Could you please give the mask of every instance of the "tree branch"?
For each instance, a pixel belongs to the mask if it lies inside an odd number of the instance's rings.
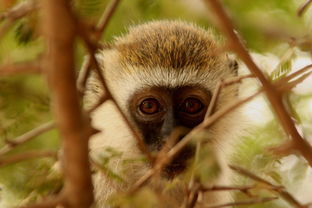
[[[31,62],[27,62],[12,64],[8,64],[0,66],[0,76],[4,76],[20,74],[33,73],[40,73],[42,70],[39,61],[29,61]]]
[[[4,20],[6,20],[6,22],[0,28],[0,39],[14,23],[17,20],[23,17],[32,12],[36,9],[36,2],[33,0],[27,0],[29,1],[24,1],[19,4],[12,9],[7,12],[0,14],[0,22]]]
[[[303,14],[308,8],[311,4],[312,2],[312,0],[308,0],[298,9],[297,14],[299,17],[303,15]]]
[[[29,152],[21,153],[10,156],[0,157],[0,167],[1,167],[14,163],[20,162],[26,160],[32,159],[36,159],[42,157],[52,157],[56,159],[57,157],[57,152],[53,151],[33,151]]]
[[[19,18],[23,17],[31,12],[36,9],[36,5],[34,0],[27,0],[29,1],[24,1],[19,4],[8,11],[0,14],[0,22],[6,19],[15,20],[19,19]]]
[[[95,42],[99,41],[102,35],[105,31],[108,25],[108,24],[112,17],[120,1],[121,0],[112,0],[105,10],[96,27],[96,34],[93,41]],[[82,68],[79,74],[78,81],[78,87],[81,92],[83,92],[85,88],[87,81],[88,78],[90,74],[92,62],[90,56],[87,56],[83,63]]]
[[[70,9],[70,1],[64,0],[42,0],[42,13],[43,15],[41,24],[43,27],[44,36],[49,49],[46,58],[45,68],[47,73],[47,76],[52,93],[52,100],[56,119],[56,124],[59,129],[62,138],[63,156],[62,158],[65,182],[64,187],[65,200],[68,207],[79,208],[89,208],[93,202],[93,189],[92,185],[88,151],[88,133],[86,127],[86,121],[83,117],[82,111],[79,104],[79,98],[76,87],[74,61],[74,48],[76,28],[75,22]],[[62,27],[62,32],[59,31]]]
[[[5,154],[7,153],[16,147],[29,141],[35,137],[54,128],[55,125],[54,122],[48,122],[28,132],[14,139],[9,140],[6,145],[1,148],[0,151],[0,156]]]

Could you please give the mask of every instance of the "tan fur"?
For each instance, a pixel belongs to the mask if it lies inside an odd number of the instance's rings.
[[[106,80],[110,90],[125,113],[132,122],[128,109],[127,103],[133,93],[145,87],[157,86],[174,87],[186,85],[199,85],[212,92],[213,92],[219,80],[235,76],[235,71],[229,67],[230,61],[225,54],[221,54],[212,33],[187,23],[178,21],[156,21],[131,28],[128,34],[115,40],[112,48],[102,51],[98,56]],[[105,207],[105,200],[113,193],[126,190],[150,168],[148,164],[140,163],[123,166],[121,160],[129,158],[138,158],[142,156],[133,137],[114,106],[111,102],[106,102],[92,114],[94,127],[104,130],[91,138],[91,149],[94,157],[104,152],[105,148],[111,147],[121,152],[123,157],[110,161],[110,168],[128,181],[124,184],[119,183],[112,179],[99,173],[94,178],[95,192],[99,207]],[[222,175],[217,182],[224,184],[227,177],[224,154],[227,150],[226,140],[233,138],[233,123],[234,113],[214,124],[210,129],[208,133],[223,169]],[[96,76],[94,74],[88,81],[86,97],[86,104],[87,108],[95,103],[103,91]],[[216,110],[236,99],[237,86],[231,86],[222,91]],[[167,193],[176,204],[183,202],[184,189],[186,185],[183,181],[179,181],[177,187]],[[216,194],[205,196],[203,201],[212,204],[221,202],[220,198],[226,199],[226,196],[221,197]],[[149,185],[161,191],[168,182],[165,178]]]

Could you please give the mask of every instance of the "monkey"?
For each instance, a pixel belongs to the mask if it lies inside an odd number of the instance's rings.
[[[104,49],[97,54],[97,59],[108,87],[112,95],[133,127],[138,130],[147,149],[152,153],[159,152],[165,144],[168,137],[175,128],[180,127],[191,130],[203,121],[214,91],[219,81],[225,79],[237,76],[238,66],[236,61],[222,51],[221,40],[216,37],[211,30],[202,28],[192,23],[174,20],[158,20],[131,27],[127,34],[115,38],[110,48]],[[112,101],[107,101],[91,114],[93,126],[102,131],[92,137],[90,141],[91,156],[95,157],[102,154],[107,148],[116,150],[122,154],[109,162],[111,170],[126,180],[122,184],[102,173],[97,173],[94,178],[95,195],[98,207],[109,207],[107,200],[116,193],[129,190],[136,181],[152,168],[151,163],[135,163],[124,165],[123,160],[129,158],[139,158],[144,155],[139,148],[128,125],[126,125],[116,107]],[[225,154],[228,148],[227,141],[233,137],[235,130],[234,123],[237,116],[233,113],[217,121],[207,130],[210,144],[222,169],[221,176],[210,184],[225,183],[228,179]],[[189,161],[194,157],[195,151],[194,145],[189,144],[163,169],[159,180],[146,185],[159,192],[163,191],[166,184],[178,179],[188,169]],[[102,95],[104,91],[96,74],[92,74],[87,83],[84,103],[87,108],[91,108]],[[185,189],[186,185],[183,181],[179,181],[178,185],[164,195],[170,198],[166,203],[156,207],[171,207],[173,203],[180,205],[185,198]],[[231,85],[221,91],[214,109],[216,111],[237,99],[238,85]],[[204,204],[216,204],[227,198],[216,193],[204,195]],[[180,141],[186,133],[184,133],[178,136]]]

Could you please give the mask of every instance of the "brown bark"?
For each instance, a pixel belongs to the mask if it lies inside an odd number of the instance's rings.
[[[75,24],[75,22],[70,10],[70,1],[64,0],[42,0],[42,7],[43,19],[42,23],[44,35],[46,39],[48,53],[46,59],[45,67],[49,84],[52,94],[52,102],[55,114],[55,119],[57,127],[59,128],[62,139],[63,155],[63,168],[65,180],[64,192],[65,196],[65,204],[67,207],[82,208],[90,207],[93,201],[92,187],[88,153],[88,135],[85,126],[81,108],[79,102],[75,79],[74,62]]]

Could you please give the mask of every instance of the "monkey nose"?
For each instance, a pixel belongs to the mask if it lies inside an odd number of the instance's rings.
[[[181,126],[177,126],[171,131],[169,135],[164,137],[163,141],[163,145],[162,145],[161,149],[169,149],[171,148],[180,141],[187,135],[190,130],[191,129]]]
[[[187,128],[183,126],[178,126],[174,128],[169,136],[167,140],[171,140],[175,141],[174,144],[178,142],[184,138],[190,131],[192,129]]]

